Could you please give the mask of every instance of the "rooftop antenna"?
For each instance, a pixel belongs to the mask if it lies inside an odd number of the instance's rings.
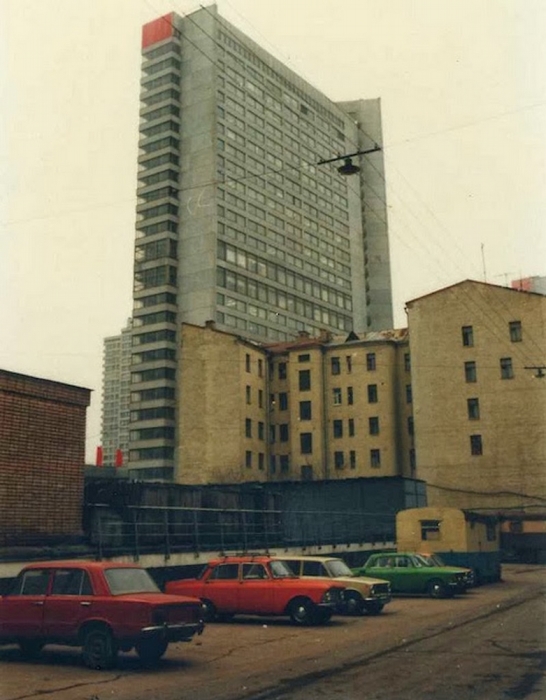
[[[481,253],[482,259],[483,277],[485,283],[487,281],[486,274],[485,256],[484,251],[484,243],[481,243]]]

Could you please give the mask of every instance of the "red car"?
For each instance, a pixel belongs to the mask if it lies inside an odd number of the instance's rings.
[[[267,556],[238,556],[212,560],[198,578],[173,581],[166,584],[166,593],[194,596],[203,600],[206,621],[229,618],[237,614],[269,616],[289,616],[293,624],[308,625],[324,623],[329,620],[334,610],[341,602],[343,587],[324,580],[302,579],[294,575],[284,563]]]
[[[157,661],[165,652],[170,642],[191,640],[195,634],[201,634],[204,627],[201,601],[192,598],[162,594],[146,570],[136,565],[89,561],[37,562],[25,567],[14,581],[8,593],[0,598],[0,644],[17,643],[25,655],[35,655],[48,643],[82,647],[84,663],[91,668],[111,668],[115,663],[118,650],[129,651],[134,647],[143,661],[150,663]]]

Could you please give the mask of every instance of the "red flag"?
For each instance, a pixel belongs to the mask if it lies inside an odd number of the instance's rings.
[[[116,468],[124,466],[123,465],[123,454],[121,449],[117,449],[115,455],[115,466]]]
[[[96,453],[96,466],[98,467],[102,467],[103,465],[103,450],[102,446],[97,446]]]

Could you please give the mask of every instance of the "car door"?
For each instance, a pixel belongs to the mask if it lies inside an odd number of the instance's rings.
[[[239,563],[222,563],[214,567],[209,573],[204,583],[202,597],[211,601],[220,613],[234,613],[238,612],[239,584]]]
[[[0,636],[4,638],[14,638],[29,639],[42,636],[42,631],[44,607],[44,603],[49,584],[50,574],[49,569],[31,569],[22,572],[15,581],[10,591],[2,598],[2,618],[0,622]]]
[[[76,568],[62,568],[54,571],[50,590],[44,601],[44,613],[43,622],[44,634],[49,638],[60,640],[76,639],[81,624],[91,615],[95,601],[91,581],[88,574],[85,570]]]
[[[275,590],[278,586],[278,582],[270,576],[266,567],[261,563],[250,562],[242,564],[242,575],[239,588],[239,608],[240,612],[248,614],[278,614],[280,611],[276,609],[275,600]]]
[[[411,559],[407,556],[403,555],[394,556],[396,588],[399,592],[410,593],[420,592],[419,585],[419,577],[415,575],[415,573]]]

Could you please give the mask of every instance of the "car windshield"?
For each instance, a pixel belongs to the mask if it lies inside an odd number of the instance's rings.
[[[353,577],[354,575],[351,570],[344,561],[339,559],[340,560],[330,560],[325,563],[325,565],[331,577],[339,577],[346,576]]]
[[[146,570],[139,568],[112,568],[105,570],[105,575],[110,591],[112,595],[120,595],[134,593],[156,593],[161,592]]]
[[[296,578],[296,576],[284,562],[279,560],[272,560],[270,563],[270,570],[273,578]]]
[[[437,566],[442,567],[446,566],[445,562],[443,561],[439,555],[435,554],[428,554],[424,555],[420,555],[428,561],[430,561],[433,566]]]

